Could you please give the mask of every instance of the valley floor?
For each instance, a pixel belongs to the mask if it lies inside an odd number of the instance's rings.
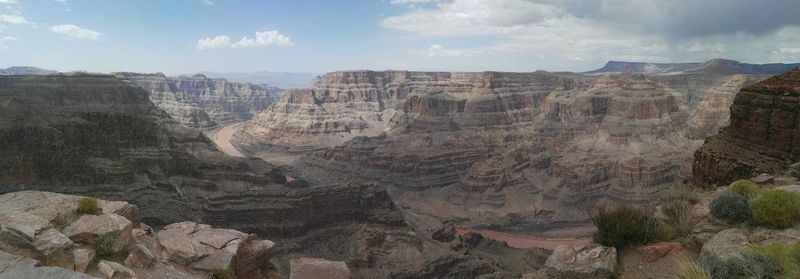
[[[244,154],[231,144],[231,138],[238,128],[244,122],[239,122],[225,126],[220,129],[216,130],[206,131],[206,135],[217,145],[219,150],[230,156],[237,157],[246,157]]]

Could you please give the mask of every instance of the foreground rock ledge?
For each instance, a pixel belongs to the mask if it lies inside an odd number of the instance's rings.
[[[239,278],[276,278],[275,268],[269,261],[274,254],[275,242],[260,239],[255,235],[227,229],[214,228],[208,225],[191,222],[181,222],[165,226],[163,230],[157,232],[139,220],[138,207],[124,202],[98,201],[105,212],[98,215],[78,214],[76,209],[80,197],[39,191],[24,191],[0,195],[0,278],[94,278],[90,276],[105,278],[210,278],[214,269],[230,269]],[[124,215],[117,214],[113,209],[123,209]],[[98,261],[97,266],[89,265],[93,261]],[[139,228],[132,228],[134,223]]]

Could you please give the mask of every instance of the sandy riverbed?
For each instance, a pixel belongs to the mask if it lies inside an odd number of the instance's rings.
[[[234,123],[236,124],[227,125],[215,132],[213,131],[207,132],[207,134],[218,147],[221,151],[231,156],[238,157],[247,157],[234,146],[230,142],[233,135],[238,127],[244,123]]]

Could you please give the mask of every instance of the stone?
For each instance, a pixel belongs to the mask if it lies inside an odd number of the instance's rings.
[[[132,241],[132,225],[131,221],[119,215],[113,214],[104,214],[98,215],[84,214],[76,221],[68,225],[63,231],[69,238],[78,243],[90,245],[94,244],[96,238],[104,236],[116,237],[116,241],[111,249],[114,252],[124,251]]]
[[[741,255],[745,250],[749,243],[748,236],[749,232],[743,229],[734,228],[722,231],[713,236],[710,240],[703,245],[701,252],[701,256],[713,255],[722,260],[726,260],[730,258],[741,257]]]
[[[757,184],[762,185],[767,184],[771,184],[775,181],[775,177],[769,174],[763,173],[755,177],[751,179],[751,180]]]
[[[677,252],[682,249],[682,244],[675,242],[661,242],[642,246],[637,248],[637,251],[646,262],[653,262]]]
[[[452,223],[446,223],[432,234],[432,238],[438,241],[443,242],[450,242],[456,239],[457,235],[455,227]]]
[[[204,255],[201,251],[198,251],[194,248],[199,244],[195,241],[189,238],[186,233],[178,229],[168,229],[157,232],[157,235],[160,242],[163,246],[168,258],[176,262],[187,266],[191,264],[191,263]]]
[[[21,278],[30,279],[51,279],[55,278],[62,279],[92,279],[93,277],[86,274],[59,267],[47,266],[43,266],[39,261],[23,256],[11,254],[4,251],[0,250],[0,279],[17,279]]]
[[[332,261],[316,258],[299,258],[290,260],[290,279],[315,279],[319,278],[338,279],[350,279],[350,272],[345,262]]]
[[[103,213],[111,213],[116,214],[122,216],[131,221],[133,228],[138,228],[141,223],[141,217],[139,212],[138,207],[129,203],[121,201],[101,201],[100,204]]]
[[[617,253],[615,248],[602,246],[598,244],[590,243],[589,244],[569,245],[559,245],[548,259],[545,264],[548,276],[555,278],[573,278],[578,279],[587,278],[614,278],[618,268],[617,257]]]
[[[34,244],[36,252],[36,258],[43,262],[45,265],[62,267],[73,270],[74,264],[73,254],[69,250],[73,247],[73,242],[65,235],[53,228],[51,228],[37,234],[34,240]]]
[[[777,189],[795,193],[798,194],[800,194],[800,185],[789,185],[787,186],[781,186],[774,188]]]
[[[95,257],[96,253],[94,250],[90,249],[83,248],[79,248],[72,251],[73,255],[74,263],[73,261],[74,266],[74,270],[80,272],[86,272],[86,269]]]
[[[133,279],[137,278],[134,271],[118,263],[112,261],[100,260],[97,266],[97,270],[104,278],[111,279]]]
[[[210,271],[214,269],[222,269],[227,268],[235,271],[234,260],[234,254],[229,253],[222,251],[214,251],[205,255],[199,259],[193,262],[190,267],[194,268],[199,270]]]
[[[24,212],[14,211],[0,216],[0,248],[9,251],[27,250],[31,254],[35,248],[33,242],[37,233],[43,231],[52,227],[49,221],[36,215]]]
[[[129,267],[146,268],[150,266],[154,261],[155,257],[151,251],[145,246],[141,244],[135,244],[131,249],[130,253],[127,257],[125,261],[125,265]]]

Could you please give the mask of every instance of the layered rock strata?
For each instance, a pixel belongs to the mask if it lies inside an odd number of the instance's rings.
[[[800,160],[800,135],[797,112],[800,101],[800,70],[796,69],[744,88],[736,96],[730,108],[731,114],[730,124],[717,135],[707,138],[703,146],[696,151],[693,165],[694,185],[726,184],[741,178],[752,177],[761,173],[771,173],[784,170],[791,164]]]
[[[136,220],[135,216],[158,229],[174,230],[172,223],[190,221],[238,230],[276,240],[279,255],[271,258],[280,272],[288,275],[289,261],[294,255],[346,262],[355,277],[431,278],[446,274],[465,277],[496,274],[515,274],[486,260],[471,256],[458,238],[442,242],[429,237],[432,232],[413,230],[382,186],[363,184],[343,184],[311,188],[305,187],[302,179],[288,179],[284,171],[258,159],[228,157],[219,152],[201,131],[183,126],[150,102],[147,91],[115,76],[78,74],[43,76],[0,76],[0,192],[34,189],[128,201],[138,206],[138,210],[121,210],[117,215]],[[182,239],[170,247],[178,253],[173,259],[191,265],[202,265]],[[126,236],[136,222],[127,225],[113,217],[105,216],[110,225],[104,232],[114,231]],[[147,265],[147,253],[141,251],[129,261],[138,265]],[[84,239],[97,232],[82,232],[76,227],[70,229],[70,235]],[[109,262],[103,270],[109,273],[126,271]],[[76,258],[84,259],[79,266],[85,268],[91,253],[83,251]],[[177,232],[163,237],[184,239]],[[225,260],[227,256],[218,254],[214,259]],[[85,222],[97,221],[88,216]],[[496,251],[514,250],[506,247]]]
[[[151,101],[181,123],[194,128],[209,129],[221,125],[248,120],[254,115],[267,108],[280,93],[280,89],[273,87],[244,83],[229,82],[224,79],[212,79],[200,74],[192,76],[168,77],[162,74],[117,73],[116,75],[128,80],[148,91]]]
[[[586,205],[601,202],[646,202],[658,192],[690,178],[692,152],[701,145],[701,137],[725,123],[724,115],[697,111],[693,108],[715,106],[741,87],[758,80],[762,76],[700,75],[691,74],[656,76],[637,74],[608,75],[599,77],[541,72],[531,73],[511,73],[338,72],[327,75],[311,90],[290,92],[278,103],[241,128],[235,138],[235,144],[253,147],[262,137],[267,146],[281,141],[282,148],[306,153],[291,164],[292,171],[317,184],[378,181],[389,186],[393,199],[410,210],[473,224],[508,225],[586,219]],[[404,92],[393,96],[394,109],[352,109],[362,102],[340,96],[359,96],[355,88],[370,88],[364,92]],[[364,119],[379,114],[385,123],[342,124],[344,114],[350,119]],[[292,106],[301,99],[313,110],[274,110]],[[379,127],[383,125],[381,133],[354,132],[349,127]],[[317,116],[315,120],[300,124],[292,123],[289,119],[307,119]],[[339,92],[332,98],[320,98],[319,92]],[[340,123],[335,125],[320,125],[330,121]],[[319,149],[349,139],[340,145]],[[332,114],[317,115],[318,109]],[[278,117],[265,122],[261,117]],[[291,145],[299,135],[300,144]],[[329,88],[346,88],[338,91]]]

